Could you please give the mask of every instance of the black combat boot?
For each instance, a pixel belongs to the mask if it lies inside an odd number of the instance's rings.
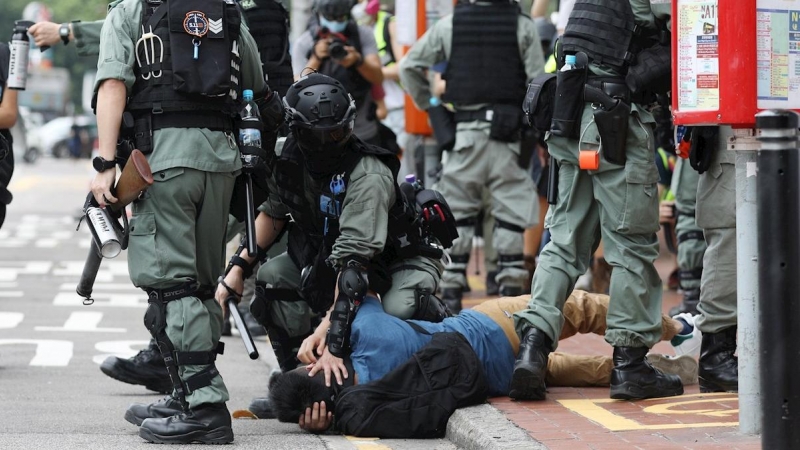
[[[459,313],[462,309],[462,304],[463,292],[461,288],[442,288],[441,292],[442,300],[447,307],[451,314],[455,315]]]
[[[552,340],[541,330],[531,327],[525,334],[520,343],[520,350],[515,364],[510,387],[509,398],[520,400],[544,400],[546,392],[545,379],[548,357],[552,347]]]
[[[520,286],[514,286],[502,285],[499,289],[499,295],[502,297],[515,297],[524,294],[524,288]]]
[[[248,410],[260,419],[274,419],[276,416],[273,410],[271,402],[268,397],[257,397],[252,400],[248,408]],[[268,382],[268,390],[281,372],[279,369],[274,369],[270,374]]]
[[[737,347],[736,340],[737,326],[733,326],[716,333],[703,333],[699,363],[699,379],[700,391],[704,393],[713,392],[738,392],[738,359],[734,354]]]
[[[182,412],[181,403],[170,395],[167,396],[153,403],[149,404],[135,403],[130,405],[124,416],[125,420],[139,427],[146,418],[164,418],[173,416]]]
[[[124,359],[111,356],[105,359],[100,367],[102,372],[112,378],[129,384],[144,385],[147,389],[168,395],[173,389],[163,358],[154,340],[151,340],[147,348],[142,350],[130,359]]]
[[[274,413],[270,399],[267,397],[258,397],[253,399],[248,407],[248,410],[259,419],[275,419],[276,417],[275,413]]]
[[[213,404],[202,404],[188,411],[166,418],[149,418],[144,420],[139,429],[139,436],[150,442],[168,444],[186,444],[193,443],[216,444],[227,444],[233,442],[234,437],[231,425],[231,416],[224,402]]]
[[[485,289],[486,287],[486,296],[497,296],[500,292],[500,287],[495,279],[498,273],[497,271],[489,271],[486,276]]]
[[[653,367],[645,358],[649,349],[645,347],[614,347],[613,357],[614,367],[611,373],[610,384],[610,398],[615,399],[620,399],[624,400],[669,397],[683,394],[683,386],[680,379],[677,375],[665,374]]]
[[[699,303],[700,291],[700,287],[693,289],[684,290],[684,295],[681,303],[677,306],[670,309],[669,316],[672,317],[682,313],[689,313],[693,315],[698,315],[697,307]]]

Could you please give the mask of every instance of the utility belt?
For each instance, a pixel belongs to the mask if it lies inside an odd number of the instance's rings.
[[[134,139],[135,147],[147,155],[153,151],[152,137],[154,131],[166,128],[205,128],[212,131],[233,132],[234,128],[234,122],[232,117],[210,111],[180,111],[164,112],[155,105],[152,112],[134,113]]]
[[[491,139],[503,142],[518,142],[520,139],[520,133],[523,123],[523,115],[518,105],[496,104],[489,107],[482,108],[478,110],[459,110],[454,113],[455,123],[478,121],[491,123],[490,134]]]
[[[197,282],[191,281],[175,287],[163,289],[143,288],[148,293],[148,303],[158,301],[162,303],[166,303],[186,297],[193,296],[202,300],[214,297],[215,291],[214,287],[207,285],[199,285]]]

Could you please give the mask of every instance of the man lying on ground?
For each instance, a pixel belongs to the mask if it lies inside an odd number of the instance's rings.
[[[404,321],[384,313],[378,299],[369,295],[364,301],[352,325],[350,338],[351,354],[342,364],[329,364],[330,358],[325,353],[317,360],[313,349],[323,348],[327,322],[323,323],[301,348],[298,358],[309,365],[278,375],[270,384],[270,396],[278,419],[283,422],[298,422],[301,428],[311,431],[322,431],[329,428],[333,420],[330,400],[339,389],[329,387],[332,373],[337,383],[344,386],[367,383],[382,377],[400,365],[431,340],[433,333],[457,331],[466,338],[480,361],[489,386],[489,396],[507,396],[516,354],[519,348],[519,339],[514,330],[513,313],[526,308],[530,296],[508,297],[490,300],[439,323]],[[610,357],[551,353],[548,361],[546,383],[551,386],[608,386],[613,363]],[[582,332],[604,335],[609,301],[606,295],[574,291],[565,304],[564,311],[565,323],[560,340]],[[660,369],[680,376],[685,385],[696,382],[697,362],[689,354],[676,358],[659,358]],[[668,340],[691,333],[684,323],[662,315],[662,340]],[[420,333],[407,322],[413,323],[432,334]]]

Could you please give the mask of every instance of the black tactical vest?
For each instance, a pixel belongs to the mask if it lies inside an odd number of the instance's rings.
[[[339,235],[338,222],[328,221],[328,235],[325,235],[325,218],[320,209],[319,199],[322,194],[331,194],[328,185],[331,180],[326,178],[319,187],[315,182],[306,183],[310,180],[303,164],[303,156],[291,134],[286,141],[280,156],[276,159],[274,172],[277,186],[277,194],[290,211],[293,224],[289,231],[288,253],[298,268],[303,268],[313,263],[326,242],[333,243]],[[353,136],[349,151],[344,158],[339,173],[343,175],[345,186],[349,185],[350,174],[364,155],[372,155],[377,157],[391,169],[394,180],[399,170],[399,161],[396,155],[380,147],[367,144]],[[390,249],[393,236],[405,235],[410,222],[406,216],[404,198],[395,182],[396,201],[389,211],[390,218],[387,243],[383,253],[374,257],[372,262],[383,267],[406,255],[398,255],[396,251]],[[332,249],[326,248],[327,253]]]
[[[443,100],[460,105],[466,105],[484,103],[521,105],[525,95],[527,78],[518,43],[517,30],[520,12],[517,4],[501,3],[486,5],[477,5],[464,2],[456,5],[453,17],[452,49],[444,75],[447,85]]]
[[[290,85],[294,82],[289,49],[289,13],[279,0],[237,0],[243,12],[251,34],[257,45],[269,87],[283,98]]]
[[[366,101],[372,87],[371,83],[362,76],[355,67],[346,68],[328,58],[322,62],[318,72],[331,77],[341,82],[345,88],[352,96],[358,108]],[[347,45],[353,46],[359,53],[363,54],[360,38],[358,25],[351,20],[342,34],[348,39]],[[316,37],[320,27],[316,26],[311,28],[312,37]]]
[[[634,21],[634,17],[629,0],[577,0],[569,18],[564,34],[560,39],[562,49],[564,54],[573,54],[577,52],[584,52],[594,62],[610,66],[624,74],[628,66],[633,60],[635,50],[633,46],[635,36],[639,31]]]
[[[240,96],[240,59],[238,46],[241,18],[233,0],[143,0],[141,23],[146,31],[155,35],[162,41],[153,40],[153,50],[147,41],[137,41],[136,48],[138,62],[133,66],[136,78],[127,107],[136,118],[153,115],[153,129],[170,127],[185,128],[203,127],[217,130],[228,129],[230,120],[237,112],[236,105]]]

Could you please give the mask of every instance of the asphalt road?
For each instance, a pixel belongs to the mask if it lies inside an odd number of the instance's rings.
[[[95,305],[84,306],[75,291],[90,240],[86,225],[76,232],[77,217],[93,173],[87,160],[71,161],[42,158],[34,165],[19,163],[10,187],[15,197],[0,233],[0,406],[0,449],[83,449],[154,448],[138,436],[138,429],[122,418],[130,402],[154,402],[159,396],[139,386],[127,385],[107,377],[99,371],[99,363],[110,354],[129,358],[148,342],[149,335],[141,322],[147,302],[143,292],[134,288],[128,279],[125,255],[103,262],[95,286]],[[282,424],[274,420],[234,419],[235,443],[236,448],[313,449],[455,449],[448,440],[363,440],[333,435],[318,436],[306,433],[293,424]],[[252,398],[265,395],[267,374],[276,364],[270,346],[262,340],[258,344],[261,357],[257,362],[248,358],[238,336],[224,338],[227,352],[216,362],[232,396],[228,406],[231,411],[246,408]]]

